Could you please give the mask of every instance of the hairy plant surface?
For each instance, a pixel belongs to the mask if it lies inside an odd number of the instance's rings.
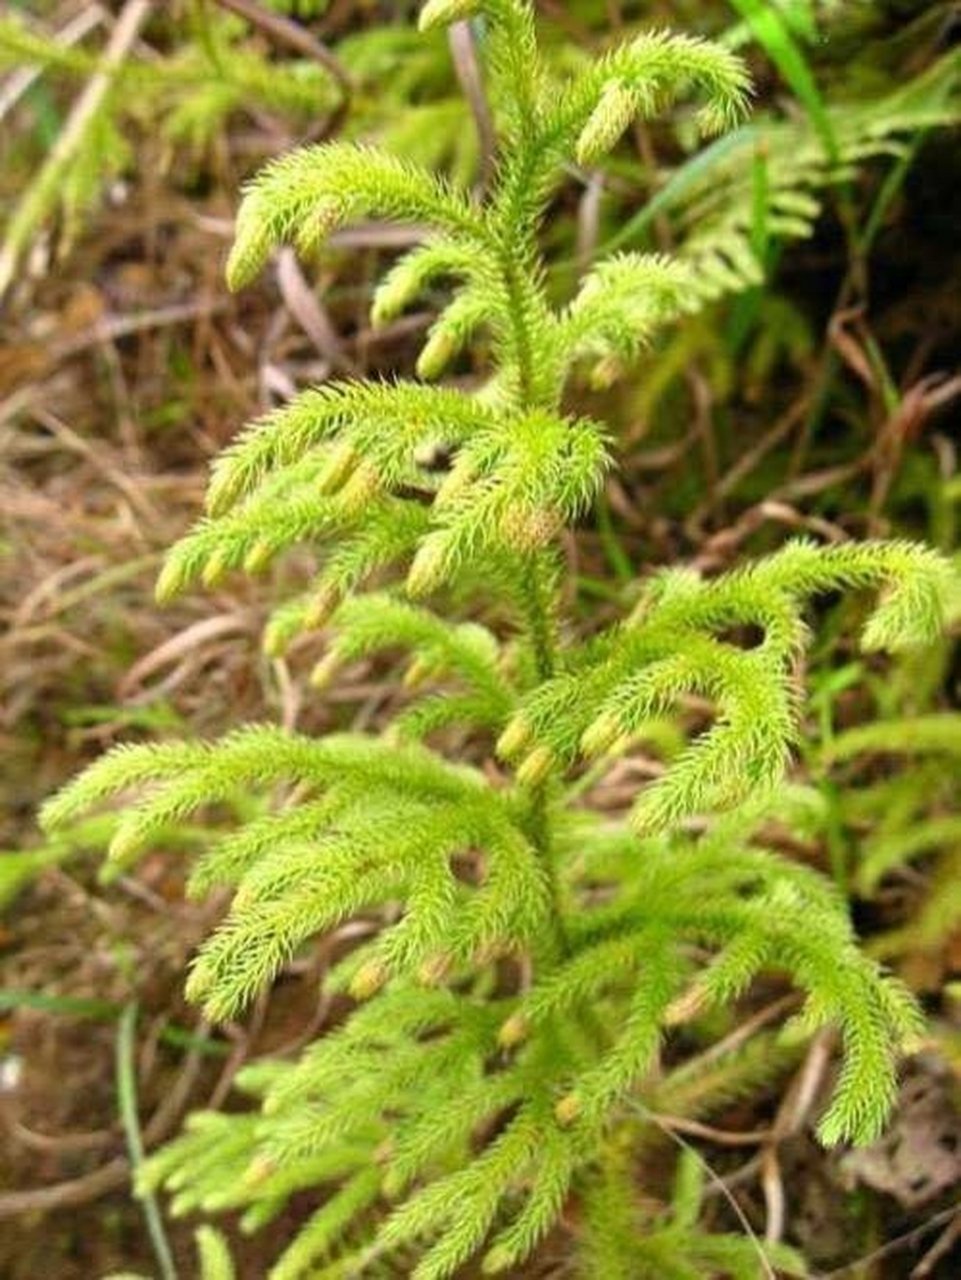
[[[861,632],[866,650],[920,647],[938,636],[950,570],[936,553],[904,541],[788,545],[713,580],[683,566],[647,576],[634,609],[584,642],[568,627],[563,532],[590,509],[615,461],[605,424],[564,411],[571,373],[586,366],[599,386],[615,381],[654,334],[704,293],[696,261],[624,252],[598,261],[562,307],[549,300],[538,231],[566,165],[598,162],[632,122],[691,100],[698,128],[721,133],[744,115],[749,87],[740,60],[716,44],[663,32],[638,36],[566,78],[552,73],[539,54],[531,6],[522,0],[432,0],[420,10],[423,29],[479,16],[499,140],[495,178],[485,198],[474,198],[406,158],[344,141],[305,147],[269,165],[246,192],[227,273],[234,288],[250,282],[281,243],[309,255],[344,223],[371,216],[427,225],[430,237],[395,264],[373,299],[375,321],[392,319],[427,289],[449,281],[452,296],[429,332],[413,380],[332,382],[310,389],[245,430],[215,463],[205,518],[170,552],[157,589],[162,599],[240,568],[254,573],[300,542],[320,548],[321,566],[308,591],[272,616],[265,646],[278,655],[301,633],[326,627],[333,639],[312,680],[322,689],[344,664],[382,650],[408,654],[408,701],[386,733],[306,737],[268,725],[240,726],[220,741],[124,746],[110,752],[46,805],[43,825],[57,832],[114,796],[134,792],[112,835],[106,872],[116,875],[202,810],[210,812],[210,843],[192,864],[191,892],[230,889],[232,906],[193,964],[187,991],[215,1021],[236,1016],[311,939],[363,913],[381,926],[343,960],[334,979],[360,1003],[343,1024],[292,1059],[255,1062],[239,1081],[259,1106],[244,1112],[202,1112],[143,1168],[141,1187],[170,1189],[176,1212],[243,1210],[245,1227],[256,1231],[306,1187],[327,1193],[272,1269],[271,1280],[386,1272],[442,1280],[478,1253],[487,1272],[507,1271],[531,1255],[576,1197],[578,1261],[584,1276],[758,1275],[760,1244],[699,1231],[697,1181],[683,1164],[672,1210],[661,1218],[638,1207],[637,1166],[657,1091],[694,1115],[752,1085],[817,1027],[839,1029],[842,1065],[818,1131],[825,1142],[872,1140],[882,1129],[894,1098],[898,1047],[919,1024],[911,996],[858,948],[843,899],[824,878],[775,852],[772,827],[803,825],[812,796],[783,782],[800,721],[807,603],[825,593],[881,593]],[[760,972],[787,972],[804,997],[803,1011],[759,1057],[744,1049],[726,1078],[685,1096],[684,1066],[660,1078],[662,1050],[675,1031],[731,1006]],[[708,727],[667,752],[663,774],[641,790],[622,824],[600,818],[582,800],[587,785],[692,696],[711,707]],[[480,333],[490,349],[490,374],[479,388],[434,385]],[[219,1238],[207,1234],[200,1245],[228,1273]],[[766,1247],[770,1259],[799,1270],[792,1251]]]

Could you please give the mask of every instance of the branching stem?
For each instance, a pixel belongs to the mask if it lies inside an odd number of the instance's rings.
[[[509,308],[515,358],[517,362],[518,407],[522,410],[529,407],[533,398],[533,363],[531,341],[524,318],[523,286],[516,263],[512,260],[511,247],[505,244],[500,251],[500,261]]]
[[[542,556],[536,552],[524,560],[523,595],[525,603],[527,637],[533,651],[538,682],[543,683],[554,675],[556,667],[556,647],[551,624],[551,602],[546,598],[551,589],[546,581]],[[522,284],[517,266],[517,255],[511,252],[511,245],[504,243],[501,249],[500,262],[509,308],[514,350],[518,371],[517,400],[520,411],[530,407],[534,398],[533,383],[532,343],[526,320]],[[563,923],[559,887],[551,849],[551,836],[547,802],[547,780],[532,788],[530,811],[532,839],[549,886],[552,909],[552,927],[557,960],[569,954],[569,943]]]

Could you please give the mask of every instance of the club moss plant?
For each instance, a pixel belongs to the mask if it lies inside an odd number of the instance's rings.
[[[865,648],[894,650],[926,643],[938,634],[948,569],[931,550],[898,541],[819,546],[800,540],[711,580],[684,566],[643,573],[636,605],[613,625],[581,640],[564,612],[571,586],[560,537],[589,511],[616,459],[606,425],[565,411],[565,391],[576,369],[607,386],[696,292],[691,267],[669,257],[626,253],[597,262],[563,306],[549,299],[538,231],[565,170],[599,162],[631,122],[692,100],[703,132],[725,131],[746,111],[748,78],[735,55],[702,40],[656,32],[630,40],[564,81],[552,78],[539,56],[532,6],[522,0],[429,0],[420,26],[476,20],[499,138],[495,180],[481,199],[381,150],[337,141],[303,148],[270,164],[246,191],[227,272],[234,289],[251,282],[282,242],[309,256],[341,224],[371,215],[429,226],[429,236],[391,268],[372,301],[375,324],[392,319],[428,287],[452,287],[409,380],[333,382],[307,390],[243,431],[215,462],[204,519],[172,550],[158,583],[161,600],[240,568],[254,573],[300,542],[318,548],[317,579],[272,616],[264,643],[277,656],[302,632],[323,629],[329,645],[312,678],[320,689],[344,665],[380,651],[409,653],[406,704],[380,731],[306,736],[269,725],[239,726],[218,741],[118,746],[46,805],[43,824],[58,830],[119,793],[129,797],[110,845],[107,871],[118,872],[199,810],[262,793],[263,809],[228,828],[215,822],[189,876],[192,895],[229,888],[231,908],[195,958],[186,989],[214,1022],[238,1016],[305,945],[361,913],[379,923],[330,976],[357,1001],[352,1013],[293,1059],[253,1062],[238,1081],[257,1106],[191,1117],[184,1134],[147,1161],[141,1184],[171,1190],[175,1212],[242,1210],[251,1231],[278,1215],[294,1193],[315,1188],[318,1205],[275,1264],[271,1280],[372,1273],[440,1280],[480,1253],[487,1273],[518,1266],[562,1220],[586,1277],[760,1275],[755,1241],[699,1232],[690,1195],[669,1221],[642,1211],[637,1172],[653,1091],[684,1106],[685,1067],[663,1067],[664,1046],[733,1005],[761,971],[786,972],[803,996],[803,1011],[759,1057],[829,1024],[839,1031],[839,1072],[818,1129],[825,1143],[872,1140],[881,1130],[895,1095],[897,1051],[919,1017],[909,994],[860,950],[842,900],[827,879],[767,847],[766,826],[804,796],[783,781],[804,705],[798,674],[808,601],[824,592],[880,592],[861,634]],[[691,693],[713,706],[711,725],[674,752],[620,821],[585,804],[585,781],[644,738]],[[488,377],[471,389],[436,382],[481,330],[491,353]],[[757,1053],[741,1080],[763,1077]]]

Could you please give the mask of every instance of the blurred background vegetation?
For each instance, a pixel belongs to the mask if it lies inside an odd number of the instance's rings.
[[[188,0],[40,3],[6,4],[0,29],[0,848],[0,1276],[69,1280],[151,1265],[140,1209],[131,1203],[115,1072],[137,1082],[140,1128],[148,1145],[173,1132],[187,1107],[227,1102],[233,1076],[248,1057],[301,1044],[336,1014],[317,993],[325,947],[301,959],[244,1023],[211,1030],[181,1001],[181,971],[213,908],[184,904],[177,868],[157,857],[106,893],[83,855],[103,843],[100,820],[60,845],[41,844],[32,818],[38,802],[82,763],[114,741],[181,730],[208,733],[259,715],[307,728],[375,722],[391,693],[384,661],[359,666],[322,698],[306,689],[311,640],[280,661],[261,656],[257,636],[289,561],[256,587],[236,580],[161,611],[151,597],[160,554],[198,511],[207,462],[244,420],[328,375],[409,369],[428,309],[374,331],[366,319],[374,279],[416,232],[370,224],[337,235],[310,272],[283,254],[262,285],[231,298],[221,280],[240,185],[263,161],[299,142],[338,135],[379,140],[471,187],[487,177],[489,124],[471,40],[415,33],[416,5],[395,0]],[[577,395],[618,431],[622,469],[609,483],[597,519],[569,542],[579,587],[572,614],[586,630],[604,620],[648,566],[683,561],[718,570],[802,531],[824,540],[910,534],[957,555],[961,392],[961,6],[950,0],[540,0],[545,36],[561,68],[623,34],[662,25],[716,36],[748,57],[757,91],[750,123],[714,145],[698,145],[683,112],[662,126],[637,126],[603,171],[571,170],[546,229],[552,285],[561,297],[596,254],[616,248],[675,248],[699,268],[689,315],[614,392],[596,383]],[[713,1171],[707,1218],[736,1228],[733,1208],[804,1249],[817,1274],[868,1278],[961,1275],[961,1112],[961,670],[956,629],[936,654],[894,664],[848,651],[839,606],[828,601],[802,776],[818,782],[825,804],[808,837],[789,852],[836,877],[868,946],[909,980],[930,1013],[930,1034],[907,1065],[901,1109],[890,1137],[864,1152],[823,1154],[807,1135],[805,1091],[817,1086],[791,1065],[690,1140]],[[651,762],[631,756],[597,790],[597,803],[618,809]],[[270,1236],[242,1246],[243,1275],[265,1275]],[[666,1142],[644,1195],[668,1195],[673,1154]],[[554,1240],[530,1275],[563,1274],[563,1242]],[[189,1231],[169,1227],[185,1277],[193,1266]],[[744,1002],[745,1021],[784,997],[774,987]],[[467,352],[458,373],[467,380],[481,352]]]

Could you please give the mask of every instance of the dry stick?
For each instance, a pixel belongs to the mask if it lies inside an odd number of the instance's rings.
[[[698,1150],[658,1116],[641,1105],[639,1109],[643,1112],[645,1118],[681,1149],[691,1154],[707,1176],[710,1186],[725,1199],[738,1221],[746,1237],[756,1252],[760,1268],[760,1274],[767,1280],[777,1280],[777,1276],[766,1255],[763,1247],[745,1212],[730,1190],[730,1179],[722,1178]]]
[[[152,0],[128,0],[113,29],[100,66],[85,86],[38,176],[23,195],[10,221],[0,255],[0,300],[12,281],[21,255],[38,222],[44,215],[48,201],[53,197],[66,171],[82,144],[85,136],[112,85],[117,70],[129,52],[152,9]]]
[[[31,367],[25,375],[18,375],[10,381],[19,385],[16,393],[19,397],[11,411],[7,400],[0,402],[0,426],[10,417],[28,410],[30,396],[59,363],[83,354],[88,350],[144,331],[179,325],[191,320],[202,320],[225,311],[230,304],[225,300],[212,299],[169,305],[135,313],[99,318],[81,332],[61,337],[54,335],[43,344],[37,343],[29,347],[31,357],[36,354],[36,367]]]
[[[733,467],[719,480],[711,497],[696,508],[687,519],[685,531],[691,536],[699,535],[703,523],[713,512],[715,503],[732,493],[745,477],[751,473],[770,452],[786,438],[802,419],[808,408],[808,400],[804,396],[794,402],[755,445],[745,453]]]
[[[129,1185],[132,1166],[127,1158],[119,1157],[85,1175],[43,1187],[0,1194],[0,1220],[28,1213],[39,1213],[77,1207],[99,1199]],[[143,1130],[143,1146],[149,1150],[171,1134],[188,1102],[202,1063],[202,1050],[195,1045],[186,1056],[177,1078]],[[207,1024],[201,1023],[201,1034],[207,1031]]]
[[[352,375],[358,374],[358,366],[346,354],[336,330],[326,310],[304,277],[293,250],[284,247],[279,253],[277,263],[277,280],[284,303],[287,309],[314,344],[318,352],[334,366]]]
[[[771,1129],[752,1130],[743,1132],[724,1130],[702,1122],[678,1116],[657,1113],[657,1118],[660,1123],[675,1132],[701,1138],[721,1146],[731,1147],[756,1146],[765,1143],[770,1137]]]
[[[831,543],[848,542],[849,534],[838,525],[820,517],[802,515],[794,506],[770,497],[749,508],[731,525],[703,541],[692,566],[700,570],[711,570],[727,562],[738,547],[766,523],[771,522],[813,533]]]
[[[692,363],[685,375],[694,411],[695,431],[700,440],[707,492],[706,502],[710,509],[717,510],[723,515],[722,505],[723,499],[718,492],[720,474],[720,461],[712,411],[713,399],[709,383],[699,369],[696,363]]]
[[[767,1243],[776,1243],[783,1237],[786,1205],[783,1182],[777,1148],[773,1143],[767,1143],[762,1150],[760,1160],[760,1178],[766,1209],[764,1238]]]
[[[877,524],[891,487],[897,475],[905,446],[916,438],[932,415],[961,396],[961,375],[950,377],[943,373],[937,372],[919,378],[905,390],[898,405],[879,428],[875,445],[871,452],[874,463],[874,476],[868,506],[869,518],[872,526]]]
[[[108,1129],[86,1132],[76,1132],[59,1135],[50,1135],[36,1132],[14,1119],[9,1125],[10,1136],[19,1144],[31,1150],[46,1153],[60,1154],[66,1152],[101,1150],[112,1143],[116,1136],[114,1132]]]
[[[144,331],[174,326],[193,320],[206,318],[224,312],[229,305],[225,300],[204,299],[196,301],[171,304],[130,314],[123,314],[98,318],[81,333],[55,340],[50,352],[50,361],[58,361],[73,357],[94,346],[115,341]]]
[[[130,1164],[125,1158],[117,1158],[86,1176],[40,1188],[0,1194],[0,1220],[26,1213],[34,1213],[80,1206],[120,1189],[129,1182]]]
[[[794,1007],[799,1001],[798,994],[790,992],[767,1005],[749,1017],[729,1034],[698,1056],[697,1060],[701,1065],[713,1062],[722,1057],[735,1051],[760,1029]]]
[[[480,153],[480,186],[482,191],[488,187],[493,176],[496,144],[494,125],[485,92],[477,54],[476,42],[472,26],[468,20],[453,23],[449,29],[449,43],[458,80],[470,107],[477,131]]]
[[[143,656],[126,672],[117,685],[117,697],[125,701],[144,691],[147,680],[159,670],[194,654],[200,646],[225,635],[245,634],[251,632],[251,617],[245,609],[218,614],[200,620],[173,635]]]
[[[431,229],[427,224],[407,224],[399,226],[376,221],[368,221],[335,231],[330,236],[327,242],[331,247],[347,249],[379,248],[386,249],[404,249],[418,245],[430,235]]]
[[[229,10],[266,32],[280,42],[316,61],[323,66],[338,83],[346,100],[353,91],[353,83],[349,74],[343,65],[327,47],[302,26],[281,14],[267,10],[252,0],[215,0],[221,7]]]
[[[594,170],[589,173],[581,198],[578,203],[576,255],[578,276],[583,276],[589,270],[596,253],[601,206],[605,189],[604,176],[601,170]]]
[[[132,1172],[131,1161],[124,1157],[117,1157],[87,1174],[46,1186],[0,1194],[0,1220],[25,1214],[42,1213],[82,1206],[128,1186]],[[149,1150],[165,1139],[173,1130],[187,1106],[203,1061],[202,1045],[198,1040],[185,1057],[176,1078],[142,1130],[142,1146]],[[81,1149],[77,1139],[98,1136],[92,1135],[44,1136],[52,1149]],[[206,1036],[209,1025],[202,1021],[199,1029],[202,1036]],[[18,1125],[10,1127],[14,1137],[21,1137]],[[109,1140],[114,1135],[106,1133],[104,1137]],[[30,1135],[34,1142],[40,1135]]]
[[[813,1041],[803,1064],[781,1103],[770,1135],[761,1154],[761,1181],[766,1207],[765,1239],[770,1243],[779,1242],[784,1232],[786,1203],[778,1149],[781,1142],[797,1134],[804,1125],[817,1096],[831,1057],[835,1037],[831,1029],[819,1033]]]
[[[122,466],[116,464],[110,454],[101,446],[86,439],[71,428],[56,415],[39,406],[33,409],[32,417],[58,440],[68,450],[87,460],[114,487],[126,498],[131,507],[146,523],[160,523],[160,513],[133,477],[126,474]]]
[[[943,1233],[925,1254],[910,1274],[910,1280],[925,1280],[932,1275],[935,1267],[951,1250],[961,1236],[961,1210],[958,1210],[955,1216]]]
[[[925,1235],[941,1226],[951,1223],[958,1216],[958,1206],[954,1204],[935,1214],[925,1222],[885,1243],[870,1253],[830,1271],[817,1274],[813,1280],[857,1280],[857,1276],[863,1276],[873,1264],[895,1253],[919,1244]]]

